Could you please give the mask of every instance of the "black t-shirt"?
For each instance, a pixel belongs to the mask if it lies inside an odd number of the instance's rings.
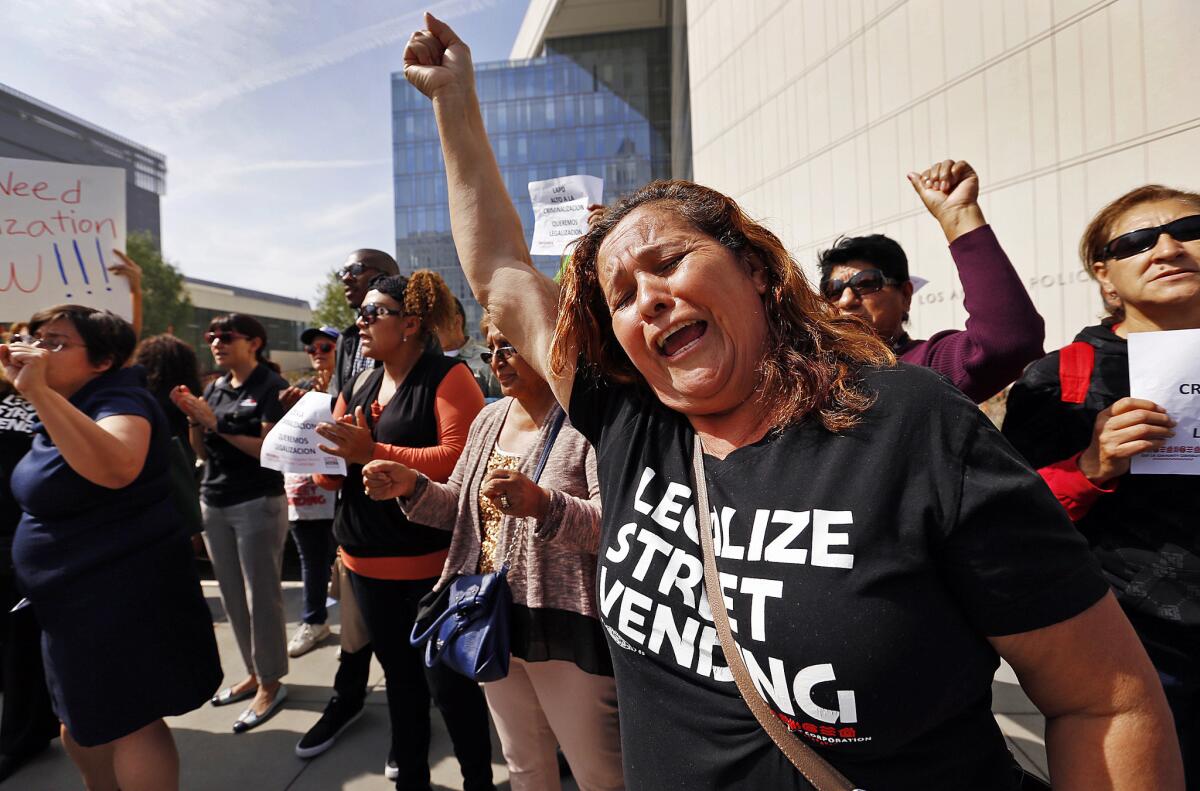
[[[990,684],[999,660],[985,636],[1020,633],[1064,621],[1097,601],[1107,589],[1087,548],[1047,489],[972,403],[933,372],[903,365],[864,373],[865,384],[879,396],[858,427],[835,436],[811,420],[705,463],[722,583],[737,636],[757,685],[776,714],[859,786],[868,789],[1012,789],[1014,767],[990,710]],[[597,448],[603,510],[598,599],[613,658],[619,698],[626,782],[635,789],[810,788],[763,732],[739,695],[722,655],[705,596],[689,474],[693,435],[687,419],[629,388],[603,386],[581,375],[574,384],[570,420]]]
[[[222,438],[218,434],[259,437],[264,423],[275,424],[286,413],[278,399],[279,392],[289,386],[287,381],[263,364],[259,364],[239,388],[232,387],[228,373],[213,382],[206,388],[203,396],[217,417],[217,433],[207,432],[203,435],[206,459],[201,487],[201,496],[206,504],[217,507],[226,507],[261,497],[284,494],[282,473],[262,467],[258,458],[245,453]]]
[[[136,480],[116,490],[87,480],[68,464],[42,424],[37,422],[32,447],[14,469],[11,479],[12,492],[24,512],[13,541],[13,561],[23,590],[34,600],[59,595],[73,582],[101,568],[111,570],[117,564],[130,561],[146,548],[182,538],[182,524],[172,500],[169,467],[170,437],[166,420],[152,395],[145,387],[144,371],[138,366],[100,373],[69,397],[71,405],[94,421],[117,415],[144,418],[152,427],[146,457]]]

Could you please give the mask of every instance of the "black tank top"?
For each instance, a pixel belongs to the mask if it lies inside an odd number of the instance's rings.
[[[448,548],[452,535],[451,526],[434,527],[419,525],[408,520],[394,500],[374,501],[365,494],[362,479],[362,465],[348,464],[347,475],[341,490],[334,523],[334,537],[349,555],[357,557],[393,557],[420,556]],[[384,374],[383,366],[372,370],[355,394],[354,389],[356,377],[347,382],[341,394],[348,405],[347,414],[354,414],[356,407],[362,406],[375,442],[417,448],[435,446],[439,439],[435,408],[436,393],[441,382],[453,367],[463,361],[427,353],[421,356],[375,421],[372,417],[371,405],[377,400]]]

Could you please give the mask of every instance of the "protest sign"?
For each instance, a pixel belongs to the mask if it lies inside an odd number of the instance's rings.
[[[260,462],[263,467],[289,473],[346,475],[346,466],[344,460],[321,451],[318,447],[322,440],[315,430],[318,423],[332,423],[330,396],[325,392],[313,391],[305,394],[271,430],[264,439],[261,449]]]
[[[109,309],[128,319],[132,313],[128,280],[110,274],[108,267],[116,262],[112,249],[125,250],[126,230],[125,175],[124,169],[5,158],[0,158],[0,321],[26,320],[35,311],[64,302]]]
[[[576,175],[528,183],[535,221],[535,228],[530,251],[532,255],[546,255],[561,256],[568,245],[587,231],[588,205],[603,203],[603,179],[586,175]]]
[[[1131,474],[1171,474],[1200,475],[1200,329],[1170,331],[1130,333],[1128,337],[1130,392],[1132,397],[1150,400],[1162,407],[1177,424],[1173,429],[1175,436],[1168,439],[1158,450],[1137,455],[1131,460]]]

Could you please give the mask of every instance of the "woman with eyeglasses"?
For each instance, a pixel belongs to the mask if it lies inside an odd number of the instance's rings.
[[[223,706],[250,699],[249,705],[233,723],[233,733],[242,733],[260,725],[280,708],[288,693],[280,681],[287,672],[286,628],[281,583],[281,564],[288,526],[282,474],[259,465],[262,439],[284,413],[278,394],[289,385],[266,355],[267,335],[262,325],[249,315],[234,313],[213,318],[204,336],[217,367],[224,372],[198,398],[185,387],[176,388],[171,399],[190,419],[192,446],[205,464],[200,490],[205,542],[219,585],[222,601],[248,675],[215,695],[211,704]]]
[[[76,305],[58,305],[33,315],[26,335],[0,347],[5,376],[36,411],[32,447],[11,472],[11,488],[23,515],[13,540],[12,555],[18,583],[43,631],[41,646],[46,678],[65,748],[92,791],[149,791],[179,788],[179,758],[165,717],[184,714],[203,704],[220,683],[221,671],[211,620],[190,555],[189,543],[172,500],[168,467],[170,428],[139,367],[124,367],[137,342],[131,325],[112,313]]]
[[[1200,787],[1200,535],[1200,488],[1193,477],[1157,474],[1128,475],[1133,456],[1172,443],[1200,445],[1196,437],[1176,436],[1174,418],[1153,401],[1131,398],[1127,339],[1131,333],[1200,328],[1200,194],[1151,184],[1130,191],[1102,208],[1087,226],[1078,249],[1086,271],[1117,299],[1106,303],[1122,313],[1082,330],[1071,345],[1036,362],[1010,390],[1003,432],[1040,472],[1089,543],[1158,672],[1173,711],[1191,787]]]
[[[464,451],[448,483],[441,484],[397,462],[373,461],[363,469],[368,493],[375,499],[399,498],[399,504],[411,521],[454,529],[450,552],[437,587],[445,586],[456,574],[489,573],[508,563],[513,602],[510,618],[511,662],[506,678],[482,684],[501,742],[513,791],[556,791],[560,786],[555,744],[561,745],[578,786],[585,791],[624,788],[612,665],[601,626],[595,597],[600,505],[595,453],[585,438],[569,424],[549,385],[485,316],[480,328],[490,349],[480,355],[498,379],[504,398],[486,407],[474,421]],[[543,457],[545,461],[540,478],[532,480]]]
[[[345,478],[317,477],[318,484],[341,487],[333,531],[375,654],[384,669],[392,734],[389,772],[396,777],[396,789],[429,787],[430,695],[446,722],[464,778],[464,789],[491,790],[491,750],[486,703],[477,684],[442,667],[425,669],[419,651],[408,642],[419,601],[432,589],[444,565],[450,543],[449,524],[429,525],[408,519],[395,501],[373,501],[364,490],[362,468],[375,459],[395,460],[441,483],[448,479],[464,449],[471,422],[483,407],[483,396],[466,364],[429,348],[428,338],[453,315],[453,298],[439,274],[420,269],[409,277],[397,275],[376,277],[362,301],[357,322],[362,353],[382,365],[362,371],[345,385],[334,408],[335,423],[318,425],[317,432],[328,442],[320,448],[347,460]]]
[[[284,485],[287,499],[290,534],[299,558],[304,595],[300,625],[288,644],[289,657],[298,657],[310,651],[322,640],[329,636],[326,605],[331,569],[336,548],[332,535],[332,523],[335,507],[335,495],[317,486],[309,474],[284,473]],[[334,369],[335,345],[341,333],[336,329],[327,326],[307,329],[299,336],[312,365],[313,374],[280,393],[280,399],[285,409],[290,409],[307,392],[326,393]]]
[[[1044,322],[978,205],[979,178],[966,161],[945,160],[920,173],[908,173],[908,180],[943,231],[960,278],[967,317],[964,330],[944,330],[923,341],[910,338],[905,329],[914,290],[904,249],[892,239],[881,234],[841,238],[819,256],[821,292],[845,315],[855,315],[868,322],[902,362],[928,367],[942,374],[976,403],[987,400],[1019,377],[1025,366],[1043,355]]]
[[[889,348],[857,319],[840,315],[807,282],[777,235],[750,218],[730,197],[689,181],[654,181],[622,199],[576,242],[560,288],[532,267],[519,216],[508,197],[482,122],[469,49],[449,27],[429,15],[404,52],[405,77],[433,102],[447,173],[454,239],[468,283],[506,337],[548,382],[576,428],[595,446],[603,507],[597,573],[598,602],[617,682],[625,781],[633,789],[812,789],[790,757],[798,749],[865,789],[1015,791],[1023,780],[990,708],[993,676],[1003,657],[1045,715],[1050,779],[1061,788],[1179,788],[1182,776],[1161,687],[1085,544],[1044,485],[969,399],[928,369],[898,364]],[[927,172],[919,185],[947,197],[947,181]]]

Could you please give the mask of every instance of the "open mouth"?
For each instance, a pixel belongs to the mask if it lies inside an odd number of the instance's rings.
[[[658,350],[660,354],[668,358],[676,357],[691,347],[701,339],[707,330],[707,322],[698,320],[683,323],[658,339]]]

